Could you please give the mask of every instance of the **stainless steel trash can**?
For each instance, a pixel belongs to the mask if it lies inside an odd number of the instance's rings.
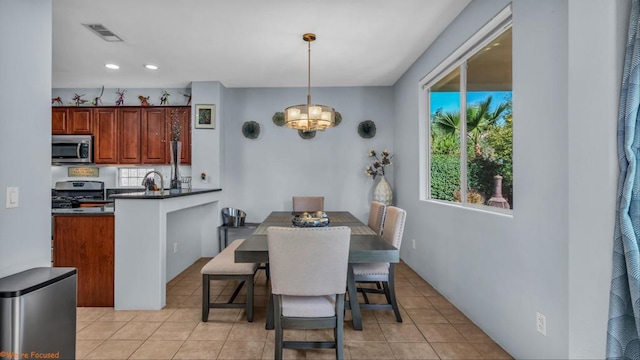
[[[0,279],[0,354],[0,358],[27,359],[43,358],[74,359],[76,342],[76,306],[77,272],[75,268],[57,268],[44,267],[31,269]]]
[[[229,207],[222,208],[222,226],[233,227],[244,226],[246,215],[244,211],[237,209]]]

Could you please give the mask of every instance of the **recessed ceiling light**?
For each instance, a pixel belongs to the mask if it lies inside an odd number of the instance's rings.
[[[150,70],[157,70],[158,68],[158,66],[151,64],[145,64],[144,67]]]
[[[105,63],[105,67],[107,67],[107,68],[116,70],[120,68],[118,65],[110,63],[106,64]]]

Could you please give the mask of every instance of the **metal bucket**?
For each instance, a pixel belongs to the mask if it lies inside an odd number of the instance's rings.
[[[244,211],[230,207],[222,208],[222,221],[224,226],[233,227],[244,226],[245,222],[246,214]]]

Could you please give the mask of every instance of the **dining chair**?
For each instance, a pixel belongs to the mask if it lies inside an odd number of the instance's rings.
[[[395,264],[385,263],[357,263],[352,265],[354,276],[356,283],[382,283],[382,289],[378,288],[373,288],[359,287],[357,291],[362,293],[365,303],[360,305],[360,309],[393,309],[397,321],[402,323],[402,318],[399,311],[395,293]],[[400,249],[406,217],[406,211],[397,207],[391,206],[387,206],[382,235],[383,239],[398,249]],[[366,295],[368,293],[380,293],[385,295],[388,304],[370,304]]]
[[[380,202],[376,201],[372,201],[370,207],[370,211],[367,225],[379,235],[382,235],[383,226],[385,219],[386,209],[386,205]]]
[[[348,262],[351,231],[349,227],[338,226],[319,228],[302,228],[268,227],[267,232],[267,240],[271,273],[271,288],[273,300],[275,335],[275,359],[282,359],[284,348],[300,349],[305,348],[335,348],[336,359],[343,359],[343,330],[345,286],[347,280]],[[325,329],[334,328],[334,341],[313,342],[303,341],[283,341],[283,329]]]
[[[324,211],[324,197],[320,196],[311,197],[305,196],[292,196],[293,210],[295,212],[309,212]]]

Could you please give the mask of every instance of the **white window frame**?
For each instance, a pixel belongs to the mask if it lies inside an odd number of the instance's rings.
[[[460,180],[461,202],[455,202],[431,198],[431,157],[429,140],[430,128],[430,88],[456,68],[460,68],[460,134],[466,134],[466,111],[467,101],[466,86],[467,74],[466,61],[507,30],[512,27],[512,7],[508,5],[463,44],[418,82],[419,102],[419,161],[420,165],[419,178],[419,200],[481,210],[493,213],[512,214],[513,210],[468,203],[467,199],[467,166],[462,165],[467,163],[467,151],[460,151]],[[461,136],[461,149],[466,149],[467,141],[466,136]]]

